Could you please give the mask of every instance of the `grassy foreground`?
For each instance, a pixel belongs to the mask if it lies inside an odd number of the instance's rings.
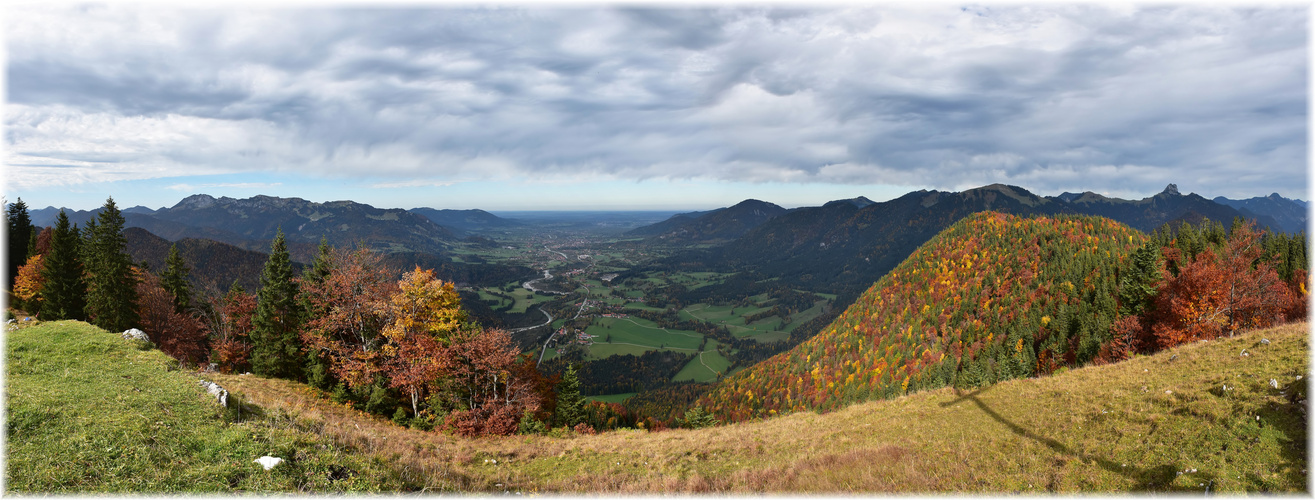
[[[140,350],[118,336],[80,322],[45,323],[7,333],[6,395],[7,455],[5,491],[13,493],[56,492],[271,492],[397,491],[416,488],[387,464],[353,452],[314,434],[298,430],[292,418],[278,411],[241,415],[227,413],[200,387],[197,374],[177,370],[175,361],[157,350]],[[268,454],[288,460],[268,472],[252,460]]]
[[[1308,379],[1308,328],[1305,323],[1192,345],[1117,364],[1075,370],[1047,378],[1017,380],[970,392],[945,389],[852,406],[830,414],[803,413],[731,426],[652,433],[637,430],[561,438],[543,436],[471,439],[400,429],[379,419],[364,419],[348,409],[325,402],[298,384],[246,376],[223,379],[261,402],[299,415],[333,440],[385,458],[410,471],[426,471],[414,479],[438,490],[547,492],[987,492],[1266,491],[1307,492],[1305,416],[1284,394]]]
[[[425,488],[431,491],[540,492],[1008,492],[1245,491],[1308,492],[1305,415],[1286,397],[1309,379],[1308,327],[1305,323],[1192,345],[1113,365],[1085,368],[1042,379],[1015,380],[971,392],[945,389],[852,406],[830,414],[800,413],[767,420],[693,431],[622,431],[593,436],[525,436],[473,439],[403,429],[323,399],[302,384],[250,376],[213,376],[216,381],[275,415],[227,425],[188,373],[168,370],[169,362],[161,353],[134,351],[116,337],[77,323],[55,323],[9,334],[9,491],[154,491],[398,489]],[[303,454],[296,467],[267,473],[250,461],[265,453]],[[344,466],[358,473],[348,481],[327,480],[332,466]]]

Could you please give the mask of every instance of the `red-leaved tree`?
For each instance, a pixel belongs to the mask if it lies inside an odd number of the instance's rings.
[[[392,273],[383,263],[379,256],[365,248],[350,252],[335,250],[332,255],[332,272],[321,281],[302,280],[301,292],[309,306],[310,318],[301,334],[306,350],[327,356],[331,370],[337,378],[353,389],[368,386],[383,372],[385,361],[381,350],[385,341],[380,332],[389,322],[389,302],[398,285],[391,279]]]
[[[208,327],[210,331],[212,351],[210,361],[216,363],[219,370],[225,374],[250,370],[250,359],[251,346],[248,336],[252,328],[252,319],[257,303],[256,296],[236,287],[227,292],[219,301],[208,321]]]
[[[1286,312],[1295,308],[1293,301],[1305,299],[1295,296],[1291,288],[1281,281],[1271,264],[1272,256],[1263,255],[1259,234],[1251,222],[1236,228],[1222,247],[1204,249],[1188,264],[1179,263],[1179,275],[1165,279],[1160,285],[1154,301],[1154,316],[1151,322],[1152,331],[1160,348],[1169,348],[1186,342],[1228,335],[1239,329],[1268,327],[1284,320]],[[1179,255],[1176,249],[1164,249],[1165,258],[1172,260]]]
[[[159,277],[134,268],[137,280],[136,289],[138,297],[137,305],[141,328],[161,351],[179,360],[194,364],[199,364],[208,360],[207,336],[202,322],[189,313],[176,312],[173,294],[163,288]]]

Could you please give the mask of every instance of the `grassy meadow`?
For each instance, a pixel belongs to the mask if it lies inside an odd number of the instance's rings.
[[[365,416],[299,383],[246,375],[205,374],[262,411],[242,422],[230,422],[197,384],[197,374],[179,370],[159,351],[139,351],[116,336],[76,322],[59,322],[9,333],[7,379],[9,426],[7,487],[10,492],[82,492],[443,491],[498,493],[807,493],[1222,492],[1307,492],[1306,417],[1288,398],[1309,379],[1309,325],[1299,324],[1190,345],[1121,363],[1076,369],[1045,378],[1013,380],[970,392],[948,388],[851,406],[828,414],[808,412],[699,430],[625,430],[597,435],[519,436],[471,439],[401,428],[384,419]],[[296,458],[293,466],[267,472],[250,461],[264,453]],[[348,479],[329,479],[341,468],[355,473]]]
[[[178,370],[176,362],[158,350],[140,350],[118,336],[80,322],[63,321],[17,329],[7,333],[6,385],[7,439],[6,491],[12,493],[99,493],[404,491],[420,489],[419,482],[408,480],[397,468],[302,428],[296,417],[279,410],[263,411],[253,407],[241,415],[224,411],[198,383],[198,373]],[[252,461],[267,454],[288,460],[268,472]]]

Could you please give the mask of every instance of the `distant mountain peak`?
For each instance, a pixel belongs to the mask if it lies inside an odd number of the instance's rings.
[[[1170,195],[1175,195],[1179,196],[1181,195],[1176,184],[1170,182],[1166,187],[1161,194]]]
[[[822,206],[833,206],[839,204],[848,204],[858,208],[862,208],[874,204],[875,202],[863,196],[857,196],[859,197],[848,199],[843,199],[830,201]]]
[[[196,194],[187,197],[179,201],[173,208],[192,209],[201,209],[206,208],[215,204],[217,200],[212,196],[205,194]]]

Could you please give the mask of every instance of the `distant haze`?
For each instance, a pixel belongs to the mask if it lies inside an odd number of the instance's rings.
[[[96,208],[111,194],[121,206],[166,207],[189,195],[299,197],[318,202],[349,199],[379,207],[508,210],[707,210],[755,197],[788,208],[862,196],[881,202],[915,189],[957,190],[994,183],[1016,184],[1042,195],[1088,191],[1137,200],[1176,182],[1186,192],[1241,199],[1274,194],[1307,200],[1307,6],[1176,5],[1151,7],[1051,4],[970,6],[910,3],[827,9],[739,7],[707,8],[634,8],[627,6],[457,8],[417,5],[406,8],[175,8],[162,4],[78,4],[8,8],[4,21],[8,49],[4,195],[36,207]]]

